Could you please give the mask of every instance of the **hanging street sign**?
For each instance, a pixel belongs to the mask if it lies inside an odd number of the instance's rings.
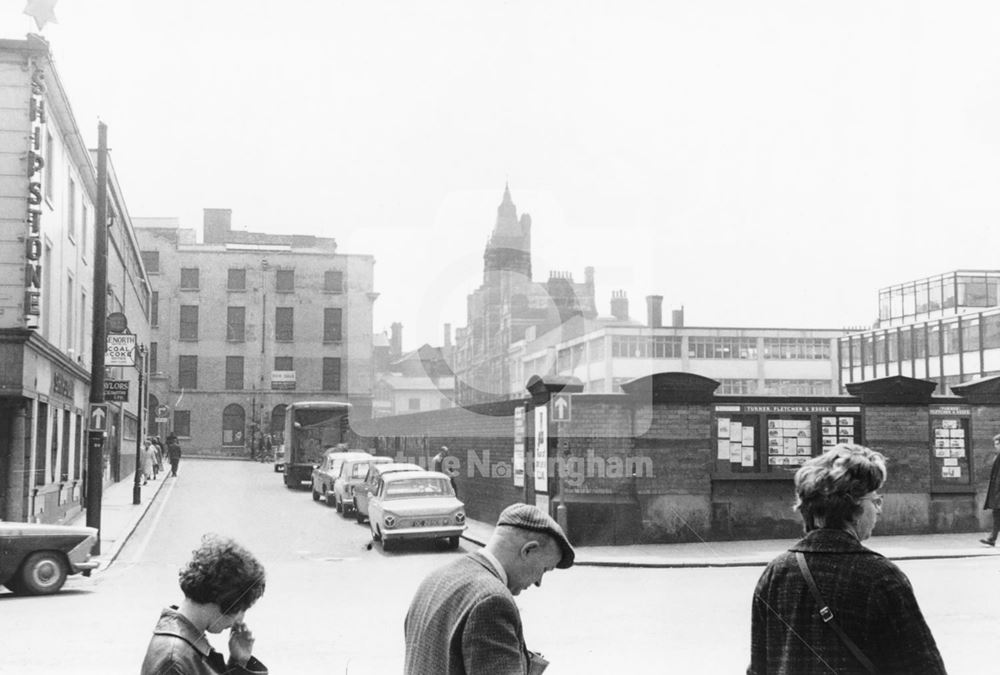
[[[129,381],[125,380],[105,379],[104,385],[105,387],[105,401],[127,402],[129,394]]]
[[[133,366],[135,362],[136,335],[132,334],[108,334],[106,343],[105,366]]]
[[[165,405],[160,405],[156,407],[155,414],[155,422],[159,423],[162,422],[169,422],[169,408]]]
[[[106,328],[108,333],[125,333],[128,329],[127,318],[124,313],[119,312],[115,312],[108,315],[106,321]]]

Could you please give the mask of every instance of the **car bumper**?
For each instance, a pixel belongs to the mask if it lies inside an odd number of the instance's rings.
[[[87,573],[98,568],[100,565],[100,561],[96,560],[91,560],[84,562],[72,563],[73,573],[78,573],[82,572]]]
[[[398,540],[458,537],[468,528],[464,525],[443,527],[439,526],[431,527],[415,527],[395,530],[382,528],[381,533],[384,540],[398,541]]]

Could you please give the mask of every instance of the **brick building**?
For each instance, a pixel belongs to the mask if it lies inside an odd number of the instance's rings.
[[[281,436],[286,404],[300,400],[334,399],[351,402],[356,420],[371,416],[373,382],[372,329],[374,257],[367,255],[340,253],[334,238],[290,234],[282,235],[233,231],[229,209],[205,209],[203,242],[196,241],[194,230],[181,228],[175,219],[136,219],[143,258],[152,283],[150,409],[162,408],[157,430],[164,435],[171,430],[180,437],[186,452],[219,455],[246,455],[257,431]]]
[[[30,34],[26,40],[0,40],[0,234],[0,416],[0,518],[12,521],[59,522],[79,511],[85,490],[87,413],[91,382],[94,294],[96,171],[52,59],[47,41]],[[129,216],[113,167],[109,166],[108,196],[108,312],[122,312],[139,344],[148,338],[147,310],[150,296]],[[138,372],[134,366],[109,368],[110,377],[129,383],[130,400],[109,404],[108,434],[104,443],[103,481],[108,482],[130,474],[135,465],[135,442],[141,436],[142,404],[137,393]]]

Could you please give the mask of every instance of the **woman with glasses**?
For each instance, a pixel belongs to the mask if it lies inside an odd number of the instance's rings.
[[[803,465],[795,474],[796,506],[805,524],[805,537],[767,566],[756,587],[752,604],[751,662],[747,673],[905,673],[910,675],[946,672],[935,641],[920,611],[909,580],[893,562],[861,545],[871,534],[882,511],[883,498],[878,492],[886,480],[885,456],[858,445],[840,444]]]

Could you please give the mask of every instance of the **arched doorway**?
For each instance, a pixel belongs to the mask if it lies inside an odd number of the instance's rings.
[[[246,416],[244,408],[237,404],[230,404],[223,409],[222,422],[222,445],[227,448],[241,447],[245,446],[245,424]]]

